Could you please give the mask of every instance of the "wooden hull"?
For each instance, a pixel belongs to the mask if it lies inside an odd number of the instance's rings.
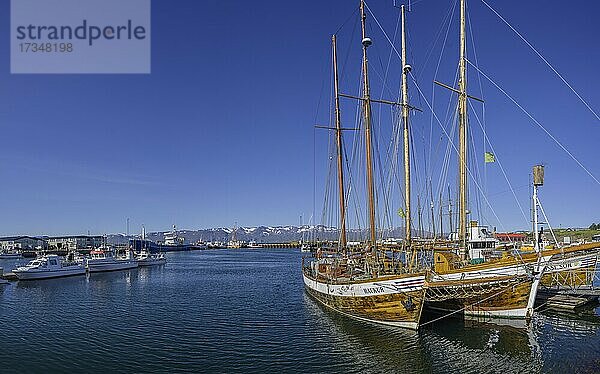
[[[564,256],[555,255],[551,260],[546,268],[545,274],[542,276],[541,287],[545,288],[554,289],[576,288],[583,287],[591,287],[594,279],[594,275],[597,265],[600,260],[600,253],[584,253]]]
[[[419,326],[425,293],[423,286],[425,279],[424,275],[412,275],[408,277],[394,277],[364,282],[337,284],[329,284],[324,281],[318,281],[304,273],[304,281],[307,292],[317,300],[326,306],[342,314],[361,320],[388,325],[416,330]]]
[[[531,317],[533,310],[533,304],[536,294],[537,283],[534,278],[530,278],[526,276],[518,277],[509,277],[503,277],[464,281],[453,281],[442,284],[428,284],[426,308],[450,312],[461,311],[464,315],[497,318],[510,318],[523,319]]]

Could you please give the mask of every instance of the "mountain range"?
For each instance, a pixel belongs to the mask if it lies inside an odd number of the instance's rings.
[[[315,239],[324,240],[337,240],[339,233],[338,228],[321,225],[311,226],[307,225],[297,226],[290,225],[286,226],[272,226],[240,227],[235,232],[235,239],[245,241],[255,241],[258,243],[280,243],[304,240],[306,241]],[[234,229],[221,227],[195,230],[177,230],[178,236],[184,240],[184,243],[189,244],[201,241],[207,242],[216,241],[226,242],[232,239],[233,235]],[[112,244],[123,244],[128,242],[128,239],[139,239],[140,235],[111,234],[107,236],[108,242]],[[360,240],[360,238],[365,238],[366,230],[362,229],[350,229],[347,233],[348,240]],[[165,236],[169,231],[163,232],[151,232],[146,234],[146,238],[155,242],[159,242],[164,241]],[[404,228],[393,228],[395,229],[386,231],[386,237],[400,238],[404,237]]]

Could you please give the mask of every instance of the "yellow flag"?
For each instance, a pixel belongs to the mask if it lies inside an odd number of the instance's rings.
[[[484,157],[485,163],[492,163],[496,161],[495,159],[495,155],[493,153],[489,152],[485,152]]]

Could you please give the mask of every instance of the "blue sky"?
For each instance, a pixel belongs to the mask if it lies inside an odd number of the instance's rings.
[[[124,232],[126,216],[131,218],[131,231],[137,231],[143,222],[149,230],[166,230],[172,223],[187,229],[218,226],[296,224],[302,214],[306,222],[313,209],[313,144],[322,147],[325,137],[318,133],[314,143],[313,123],[328,121],[330,62],[330,35],[353,13],[355,2],[338,0],[324,2],[156,0],[152,2],[152,75],[11,75],[9,63],[9,1],[0,2],[0,104],[0,125],[3,141],[0,148],[1,202],[0,234],[39,234]],[[469,10],[480,68],[516,98],[599,178],[600,123],[540,60],[478,0],[469,1]],[[547,164],[547,184],[541,192],[546,211],[555,226],[584,226],[600,221],[600,187],[494,87],[483,81],[488,133],[521,201],[528,215],[528,174],[533,163]],[[505,17],[524,34],[598,112],[600,87],[598,38],[600,27],[593,18],[600,10],[600,3],[584,2],[567,6],[562,2],[489,1]],[[413,71],[426,95],[431,96],[431,83],[441,45],[426,58],[452,2],[422,0],[414,3],[408,22]],[[525,223],[498,169],[488,165],[485,187],[505,228],[525,228]],[[343,89],[357,93],[354,73],[359,71],[357,36],[351,36],[352,19],[340,32],[340,49],[351,46],[347,73],[342,79]],[[452,84],[458,51],[455,22],[451,28],[438,79]],[[398,14],[391,1],[372,1],[368,4],[389,34],[393,34]],[[372,62],[388,58],[389,46],[377,27],[372,24]],[[415,131],[428,131],[431,119],[427,113],[413,120]],[[469,70],[471,93],[481,95],[474,70]],[[437,101],[451,96],[436,88]],[[318,161],[316,175],[323,175],[323,162]]]

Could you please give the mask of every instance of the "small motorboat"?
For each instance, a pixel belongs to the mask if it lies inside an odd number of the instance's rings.
[[[136,257],[139,266],[147,266],[162,265],[166,264],[166,259],[162,253],[155,254],[151,254],[148,250],[142,250]]]
[[[99,272],[134,269],[138,267],[138,261],[132,256],[130,250],[125,257],[118,257],[114,255],[114,251],[112,249],[104,248],[100,248],[90,252],[90,258],[87,258],[85,262],[87,270],[91,273],[95,272]]]
[[[14,273],[19,280],[32,280],[53,278],[80,275],[85,274],[86,270],[83,264],[75,262],[69,262],[62,259],[56,255],[46,255],[29,262],[27,265],[19,267],[13,270]]]
[[[0,285],[7,284],[9,283],[6,279],[2,278],[3,274],[3,268],[0,268]]]

